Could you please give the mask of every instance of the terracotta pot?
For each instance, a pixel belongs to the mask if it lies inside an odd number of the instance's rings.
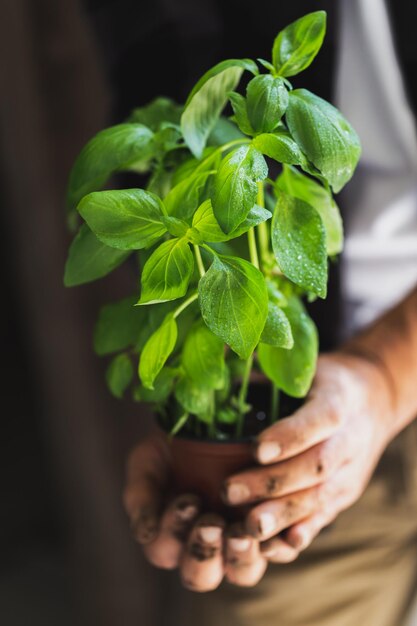
[[[196,493],[202,497],[205,509],[218,512],[229,517],[240,517],[237,510],[233,515],[230,509],[223,504],[220,494],[224,480],[232,474],[253,465],[252,445],[250,440],[243,440],[235,442],[223,442],[204,440],[189,439],[177,436],[169,440],[172,457],[175,487],[176,491]]]

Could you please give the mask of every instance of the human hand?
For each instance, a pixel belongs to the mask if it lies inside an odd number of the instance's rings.
[[[266,560],[260,553],[259,542],[245,531],[242,524],[233,524],[228,527],[219,515],[208,513],[201,514],[201,500],[193,494],[184,494],[174,497],[169,496],[169,477],[172,473],[169,447],[162,437],[154,435],[141,442],[130,455],[127,467],[127,480],[124,492],[124,505],[130,519],[133,535],[143,547],[145,556],[154,566],[164,569],[178,568],[184,587],[200,592],[214,590],[224,578],[236,585],[251,586],[258,582],[266,569]]]
[[[272,561],[285,562],[293,559],[308,546],[321,529],[333,521],[340,512],[353,504],[363,492],[384,449],[393,435],[390,417],[391,398],[387,382],[377,366],[360,357],[341,352],[320,357],[316,377],[306,404],[294,414],[272,425],[258,437],[255,453],[257,460],[263,467],[252,468],[230,477],[225,483],[224,498],[231,506],[261,502],[250,509],[246,522],[246,530],[261,543],[262,554]]]

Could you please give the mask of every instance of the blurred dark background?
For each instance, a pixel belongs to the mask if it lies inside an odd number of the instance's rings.
[[[120,500],[126,452],[148,427],[149,417],[141,406],[113,400],[105,388],[103,373],[105,364],[92,354],[92,330],[99,305],[130,293],[135,286],[126,266],[99,282],[67,291],[62,286],[62,274],[70,237],[65,228],[65,186],[71,164],[84,143],[101,128],[121,120],[134,108],[161,94],[182,102],[198,76],[220,59],[232,57],[270,58],[270,44],[280,28],[308,11],[325,8],[329,13],[329,35],[315,65],[313,85],[311,72],[303,74],[303,85],[330,99],[336,15],[333,1],[266,2],[193,0],[2,0],[0,18],[0,137],[1,257],[2,399],[0,449],[0,623],[5,626],[63,626],[88,623],[99,626],[168,625],[167,609],[172,576],[156,572],[146,565],[131,538]],[[166,602],[157,602],[163,590]]]

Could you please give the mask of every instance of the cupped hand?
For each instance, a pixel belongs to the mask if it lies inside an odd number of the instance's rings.
[[[262,554],[272,561],[285,562],[292,560],[308,546],[321,529],[333,521],[339,513],[353,504],[363,492],[383,451],[393,435],[390,420],[391,397],[386,379],[376,365],[361,357],[340,352],[320,357],[314,383],[306,404],[290,417],[282,419],[267,429],[258,437],[255,454],[261,467],[252,468],[230,477],[225,483],[224,498],[231,506],[254,503],[246,519],[246,530],[261,543]]]
[[[200,499],[192,494],[184,494],[174,497],[170,495],[169,477],[172,473],[169,449],[164,438],[154,435],[141,442],[130,455],[127,466],[127,479],[123,497],[125,508],[130,520],[133,535],[142,546],[146,557],[154,566],[164,569],[178,569],[184,586],[194,591],[204,592],[216,589],[224,578],[235,585],[244,586],[256,585],[265,572],[267,561],[260,551],[259,542],[246,531],[242,524],[226,525],[222,517],[213,513],[203,513]]]

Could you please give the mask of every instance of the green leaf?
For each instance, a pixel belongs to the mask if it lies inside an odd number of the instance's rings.
[[[235,409],[231,407],[227,406],[219,409],[216,413],[216,419],[219,423],[232,424],[236,423],[239,417],[239,412]]]
[[[140,162],[152,157],[154,148],[153,132],[141,124],[130,124],[126,123],[114,126],[101,131],[87,143],[76,160],[70,174],[67,200],[69,207],[75,207],[84,196],[92,191],[97,191],[103,186],[111,174],[119,170],[127,169],[136,162]]]
[[[172,314],[168,314],[161,326],[153,333],[146,343],[140,356],[138,373],[144,387],[148,389],[153,389],[155,380],[173,351],[177,340],[177,324]]]
[[[309,389],[315,373],[318,350],[318,339],[316,327],[305,311],[301,303],[297,299],[293,298],[284,310],[290,323],[294,340],[294,345],[292,349],[288,350],[263,343],[259,344],[257,351],[258,360],[263,371],[270,380],[287,394],[294,397],[304,397]]]
[[[317,211],[311,205],[280,191],[272,222],[271,236],[273,250],[280,268],[285,276],[304,289],[325,298],[327,291],[327,265],[326,236],[323,223]]]
[[[268,308],[268,297],[266,285],[262,273],[249,262],[236,257],[216,256],[211,266],[199,283],[199,299],[202,316],[205,322],[212,332],[219,337],[233,349],[241,358],[246,359],[251,355],[259,340],[266,320]]]
[[[325,177],[336,192],[340,191],[352,176],[359,159],[361,151],[360,142],[356,132],[338,110],[329,103],[305,89],[291,91],[289,104],[286,115],[286,119],[290,132],[302,150],[313,164]]]
[[[234,90],[240,79],[244,69],[257,73],[257,65],[249,59],[232,59],[223,61],[212,68],[200,79],[191,92],[187,100],[181,119],[181,128],[186,143],[195,157],[200,158],[209,135],[216,123],[227,101],[228,93]]]
[[[340,212],[329,190],[325,189],[322,185],[301,173],[297,169],[289,167],[285,167],[277,182],[279,189],[313,206],[319,214],[323,222],[326,232],[326,242],[327,254],[331,256],[335,255],[341,252],[343,248],[343,226]]]
[[[168,231],[171,236],[176,237],[183,237],[187,233],[189,226],[184,220],[178,219],[172,216],[163,216],[162,220]]]
[[[297,165],[305,162],[306,158],[295,141],[285,133],[264,133],[256,136],[252,141],[253,146],[265,155],[280,163],[294,164]]]
[[[212,242],[221,242],[236,238],[246,232],[251,228],[267,220],[272,217],[272,213],[262,207],[255,205],[249,212],[245,220],[233,231],[228,236],[223,232],[214,215],[210,198],[204,202],[198,209],[194,215],[192,225],[198,232],[196,243],[198,243],[198,236],[201,241]]]
[[[203,190],[208,179],[212,174],[211,170],[200,173],[195,173],[172,188],[164,200],[164,203],[169,214],[182,219],[189,219],[200,204],[200,197]]]
[[[232,92],[228,95],[234,112],[234,116],[237,124],[240,130],[244,133],[248,135],[253,135],[255,132],[249,120],[246,103],[246,99],[240,94],[236,92]]]
[[[175,379],[177,375],[177,371],[174,368],[164,367],[153,382],[153,389],[145,388],[142,384],[134,389],[134,401],[141,401],[149,403],[161,404],[167,400],[173,389]]]
[[[250,59],[228,59],[220,62],[208,70],[197,82],[188,96],[185,107],[187,106],[198,91],[212,78],[230,68],[239,68],[243,71],[246,70],[255,75],[259,72],[256,63]]]
[[[97,239],[85,223],[81,228],[71,244],[67,261],[65,266],[64,281],[64,286],[69,287],[79,285],[93,281],[106,275],[112,271],[117,267],[129,256],[130,252],[115,249],[107,246]]]
[[[214,400],[214,390],[207,387],[202,387],[185,375],[175,386],[175,396],[177,400],[183,408],[187,412],[198,417],[204,422],[208,423],[213,419],[215,405]]]
[[[109,191],[94,192],[84,197],[78,206],[78,210],[98,239],[107,245],[122,250],[142,249],[152,246],[160,237],[166,233],[166,226],[162,223],[163,211],[163,206],[161,201],[156,195],[141,189],[129,189]]]
[[[263,132],[265,133],[273,131],[278,125],[287,108],[289,99],[288,92],[282,78],[274,77],[270,74],[263,74],[257,76],[250,81],[247,87],[247,95],[246,100],[247,114],[252,128],[257,132]]]
[[[101,308],[97,322],[94,331],[94,350],[99,355],[104,355],[119,351],[136,344],[142,329],[146,322],[146,310],[134,306],[137,300],[135,296],[130,296],[119,301],[108,304]]]
[[[130,357],[126,354],[120,354],[113,358],[106,372],[106,381],[109,389],[116,398],[122,398],[125,391],[132,381],[134,372],[132,363]]]
[[[289,25],[279,33],[274,42],[272,52],[273,64],[276,70],[280,75],[288,77],[299,73],[308,67],[312,62],[320,49],[322,45],[326,30],[326,15],[325,11],[317,11],[306,15],[299,19]]]
[[[199,386],[214,389],[221,389],[224,385],[225,356],[224,345],[223,341],[209,330],[205,324],[199,321],[190,329],[185,341],[181,357],[181,362],[186,375]]]
[[[276,303],[269,301],[268,304],[268,313],[265,325],[261,337],[260,341],[267,344],[289,350],[293,347],[294,343],[290,324],[285,312]]]
[[[168,123],[175,124],[179,124],[181,116],[183,110],[183,106],[177,104],[173,101],[164,97],[157,97],[146,105],[142,107],[134,109],[130,115],[128,121],[132,123],[139,123],[146,126],[155,132],[159,131],[162,125]]]
[[[141,281],[141,296],[138,304],[152,304],[158,302],[162,302],[179,298],[185,295],[194,269],[194,259],[186,239],[175,238],[164,242],[154,251],[145,264],[142,274]]]
[[[213,181],[214,193],[212,200],[213,211],[223,231],[229,235],[245,218],[255,203],[258,189],[257,182],[265,179],[268,174],[268,169],[264,158],[261,153],[250,145],[245,145],[232,151],[225,156]]]
[[[190,157],[178,166],[174,172],[172,182],[175,187],[181,182],[184,181],[195,174],[200,174],[217,169],[221,160],[221,153],[214,147],[208,147],[204,149],[201,160],[194,157]]]
[[[209,135],[207,142],[207,146],[222,146],[225,144],[245,137],[236,125],[234,121],[225,117],[219,117]]]

